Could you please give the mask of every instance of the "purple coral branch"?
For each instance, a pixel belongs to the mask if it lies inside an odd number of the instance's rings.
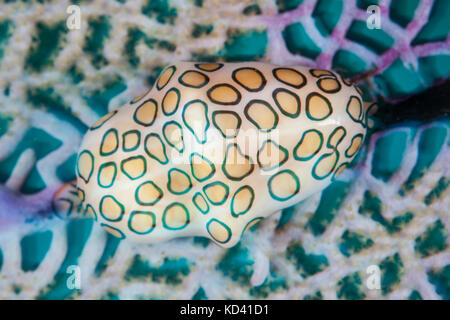
[[[323,68],[331,68],[333,59],[337,50],[345,46],[350,40],[346,39],[347,31],[354,19],[366,20],[367,12],[356,7],[355,3],[345,1],[341,17],[333,31],[326,39],[327,43],[322,48],[322,52],[315,61],[305,57],[289,52],[280,34],[287,25],[305,20],[311,16],[318,1],[305,1],[296,9],[272,16],[273,8],[268,8],[262,18],[268,28],[269,44],[270,50],[269,55],[272,62],[296,63]],[[382,21],[386,25],[385,29],[395,40],[394,45],[380,56],[376,57],[370,57],[368,64],[372,63],[376,66],[374,71],[370,73],[372,77],[385,71],[396,59],[400,58],[406,63],[410,64],[416,69],[418,65],[417,57],[446,52],[450,45],[449,38],[444,41],[429,43],[412,47],[411,43],[429,20],[429,16],[433,5],[433,0],[422,0],[416,10],[414,18],[404,29],[389,20],[390,1],[382,1],[379,5]],[[374,83],[376,93],[382,94],[381,88]],[[385,97],[387,101],[396,102],[400,100]]]

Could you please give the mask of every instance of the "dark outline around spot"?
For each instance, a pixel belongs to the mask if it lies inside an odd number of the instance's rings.
[[[293,171],[289,169],[285,169],[276,173],[270,177],[267,183],[269,193],[273,199],[277,200],[278,201],[286,201],[290,199],[299,193],[301,188],[300,181],[298,177]],[[274,178],[283,173],[286,173],[293,177],[297,184],[296,190],[293,194],[286,198],[281,198],[275,195],[272,191],[271,183]]]
[[[319,153],[322,148],[324,140],[324,138],[322,132],[316,129],[311,129],[304,131],[302,136],[299,141],[296,145],[293,150],[293,158],[299,161],[307,161],[311,159],[316,155]],[[303,141],[305,137],[306,134],[310,132],[314,132],[318,133],[321,141],[319,146],[313,154],[307,157],[299,157],[297,154],[297,150]]]
[[[192,187],[193,186],[192,181],[190,177],[187,173],[180,169],[176,168],[173,168],[168,171],[168,176],[167,189],[173,194],[178,195],[182,195],[187,193]],[[189,182],[189,186],[182,192],[177,192],[172,190],[171,185],[171,172],[172,172],[175,171],[179,172],[187,177]]]
[[[363,144],[364,140],[364,135],[361,133],[359,133],[352,137],[352,138],[351,142],[349,146],[346,150],[345,152],[345,156],[348,158],[350,158],[357,154],[357,153]],[[351,147],[352,146],[354,141],[357,137],[361,137],[361,141],[359,146],[356,150],[352,155],[348,155],[348,151]]]
[[[347,133],[347,131],[345,127],[343,126],[338,126],[331,132],[327,140],[327,147],[333,149],[337,148],[342,141],[345,137]],[[344,130],[344,134],[343,135],[337,142],[335,146],[331,145],[330,142],[330,141],[332,138],[336,133],[339,129],[343,129]]]
[[[149,157],[156,160],[157,161],[163,165],[168,163],[169,161],[166,151],[166,147],[164,143],[160,137],[159,134],[155,133],[149,133],[144,140],[144,150]],[[158,158],[152,154],[150,152],[147,148],[147,140],[151,137],[156,137],[160,142],[162,146],[164,156],[166,160],[165,161],[165,162],[159,160],[159,158]]]
[[[117,174],[117,167],[115,162],[113,161],[109,161],[111,162],[106,162],[101,165],[98,170],[97,178],[97,182],[100,187],[105,188],[109,188],[114,184]],[[114,174],[110,184],[105,186],[100,183],[100,178],[102,170],[107,166],[111,166],[112,165],[114,169]]]
[[[282,146],[271,139],[268,139],[264,141],[259,149],[258,148],[257,155],[257,162],[260,168],[265,171],[270,171],[274,169],[274,168],[281,167],[289,158],[289,153],[287,149]],[[266,168],[263,167],[259,159],[260,153],[262,151],[266,144],[270,143],[269,142],[276,146],[280,150],[285,154],[284,159],[279,163],[277,165]]]
[[[214,163],[199,153],[197,152],[192,152],[189,158],[192,176],[198,181],[201,182],[203,182],[207,180],[213,176],[215,174],[216,170]],[[192,159],[194,155],[198,156],[208,163],[210,165],[211,171],[205,178],[201,179],[200,179],[196,176],[194,172],[193,163]]]
[[[185,145],[184,144],[184,137],[182,127],[177,121],[172,120],[167,122],[163,125],[163,129],[162,132],[165,139],[168,144],[169,145],[180,153],[183,153]],[[181,133],[181,137],[182,145],[183,145],[181,149],[179,149],[174,145],[170,142],[166,135],[166,128],[169,124],[173,124],[178,127]]]
[[[217,219],[213,218],[209,220],[210,221],[206,224],[206,228],[208,233],[214,240],[215,241],[222,244],[226,243],[230,240],[232,236],[232,232],[229,226]],[[218,241],[211,233],[209,229],[210,224],[213,222],[214,221],[215,221],[224,227],[228,232],[228,236],[226,240],[224,241]]]
[[[147,89],[144,93],[139,96],[138,96],[132,100],[130,102],[131,105],[137,103],[146,96],[148,95],[148,93],[153,89],[151,88],[149,89]]]
[[[75,188],[77,189],[77,195],[81,201],[82,202],[84,202],[86,200],[85,195],[85,194],[84,190],[79,187]],[[80,191],[82,193],[82,197],[79,196]]]
[[[249,156],[242,153],[237,143],[230,143],[226,148],[224,160],[222,166],[222,170],[227,178],[233,181],[240,181],[242,180],[251,174],[254,170],[255,165],[254,164]],[[227,159],[229,151],[229,149],[234,146],[237,148],[237,152],[242,156],[248,160],[251,166],[251,167],[248,173],[239,178],[234,177],[230,175],[227,171],[225,167],[227,163]]]
[[[133,119],[136,123],[145,127],[148,127],[152,125],[155,121],[157,117],[158,109],[158,103],[152,98],[149,99],[141,103],[135,110],[133,115]],[[155,106],[155,111],[153,117],[153,118],[149,124],[142,122],[141,121],[137,119],[136,115],[139,109],[144,106],[147,102],[153,102]]]
[[[208,84],[210,79],[209,78],[207,75],[200,72],[196,70],[186,70],[179,76],[178,81],[180,84],[186,87],[197,89],[201,88]],[[204,81],[201,85],[195,86],[189,84],[183,81],[183,77],[190,72],[199,74],[204,77]]]
[[[115,237],[121,240],[126,238],[125,234],[120,230],[105,223],[103,223],[99,224],[103,227],[106,227],[114,230],[115,231],[119,232],[121,234],[121,238]],[[108,234],[109,234],[113,235],[112,234],[108,232]],[[106,229],[105,231],[107,232]]]
[[[344,75],[339,74],[340,77],[342,81],[346,86],[351,87],[353,84],[353,82],[352,82],[343,76]]]
[[[204,193],[206,197],[211,203],[213,205],[219,206],[226,202],[227,198],[228,200],[229,192],[229,187],[224,183],[220,181],[216,181],[206,185],[202,188]],[[218,202],[215,202],[213,201],[209,198],[207,193],[206,190],[216,185],[221,185],[225,190],[225,194],[222,200]]]
[[[279,68],[274,68],[272,71],[272,73],[276,80],[277,80],[286,85],[299,89],[307,85],[307,79],[305,75],[304,75],[300,72],[292,68],[282,67],[277,67]],[[277,74],[275,73],[280,70],[287,70],[292,71],[298,74],[303,80],[303,82],[299,85],[297,86],[290,83],[284,81],[279,78]]]
[[[354,122],[362,124],[364,117],[363,107],[362,102],[360,98],[354,95],[351,95],[348,100],[346,107],[346,112],[349,116]],[[351,114],[349,111],[350,102],[351,102],[353,98],[356,98],[359,103],[360,109],[359,108],[360,112],[359,118],[361,119],[355,119]]]
[[[182,113],[182,118],[184,123],[188,129],[193,134],[196,139],[198,143],[202,144],[206,143],[207,137],[207,131],[210,125],[209,120],[207,115],[208,113],[208,105],[203,101],[199,99],[195,99],[190,101],[185,104]],[[186,121],[185,114],[187,108],[194,103],[199,103],[203,104],[204,108],[204,114],[206,122],[205,128],[204,131],[204,140],[201,141],[195,132],[191,127]]]
[[[327,93],[331,94],[339,92],[342,88],[342,86],[340,82],[337,78],[333,77],[320,77],[316,82],[318,88],[324,92]],[[333,90],[325,90],[322,85],[321,82],[325,80],[327,80],[331,79],[337,82],[339,87]]]
[[[206,63],[196,63],[195,66],[197,68],[200,70],[204,71],[205,72],[213,72],[218,70],[222,68],[225,65],[222,63],[218,63],[214,62],[210,63],[204,62]],[[216,64],[219,66],[215,69],[211,70],[207,70],[200,68],[202,67],[200,66],[206,64]]]
[[[136,203],[137,203],[144,206],[152,206],[158,202],[159,200],[163,198],[163,192],[161,188],[152,181],[149,180],[142,183],[136,188],[135,193],[135,197]],[[155,201],[151,202],[144,202],[140,200],[138,196],[139,190],[140,188],[146,184],[150,184],[149,183],[151,184],[158,190],[159,194]]]
[[[147,162],[145,158],[141,155],[137,155],[137,156],[128,157],[128,158],[122,160],[121,163],[120,167],[122,172],[123,173],[131,180],[136,180],[144,176],[147,171]],[[132,160],[139,158],[143,160],[144,164],[144,169],[142,174],[135,178],[133,178],[127,174],[123,167],[125,162]]]
[[[122,144],[122,148],[124,152],[128,152],[136,150],[139,146],[140,144],[141,134],[139,130],[130,130],[122,134],[122,138],[123,142]],[[126,138],[125,137],[129,134],[134,134],[132,133],[137,133],[138,138],[137,141],[136,146],[133,146],[135,147],[129,149],[125,148],[125,142]]]
[[[233,86],[227,83],[218,83],[207,90],[207,95],[208,97],[213,103],[221,105],[234,105],[238,104],[241,100],[242,96],[239,90],[238,90]],[[213,91],[219,87],[221,87],[224,86],[230,88],[235,92],[237,96],[236,100],[235,100],[231,102],[221,102],[212,98],[211,94],[212,92]]]
[[[220,110],[218,111],[214,111],[212,114],[212,120],[213,124],[219,131],[224,138],[235,138],[239,132],[242,122],[242,120],[238,113],[237,113],[233,111],[224,110]],[[229,136],[225,135],[218,125],[215,118],[217,114],[230,114],[234,115],[237,119],[238,121],[235,134],[231,136]]]
[[[279,121],[279,117],[277,113],[273,108],[267,101],[258,99],[254,99],[250,101],[249,101],[245,107],[244,110],[244,114],[249,121],[254,125],[261,131],[266,133],[271,131],[277,127]],[[257,103],[265,105],[274,115],[274,123],[271,129],[265,130],[260,128],[258,123],[255,121],[249,116],[248,110],[254,103]]]
[[[331,179],[331,181],[335,181],[337,177],[336,176],[337,171],[343,166],[347,167],[349,166],[349,162],[344,162],[340,164],[334,171],[333,175]]]
[[[94,127],[93,125],[89,130],[91,131],[95,130],[99,128],[105,123],[113,117],[113,116],[119,111],[115,110],[111,112],[110,112],[104,116],[107,116],[109,114],[111,115],[105,119],[98,125]]]
[[[167,81],[162,87],[159,87],[159,81],[161,76],[159,76],[157,81],[156,82],[156,86],[158,91],[162,90],[165,86],[169,83],[176,71],[176,67],[174,65],[167,67],[167,69],[162,72],[161,75],[165,72],[170,69],[172,69],[172,72]]]
[[[131,231],[137,234],[142,235],[151,233],[154,229],[156,225],[156,217],[154,213],[149,211],[144,211],[136,210],[131,212],[128,222],[128,227],[130,230]],[[153,219],[153,223],[151,227],[148,231],[144,232],[139,232],[135,230],[132,227],[132,219],[136,214],[141,214],[150,215]]]
[[[373,113],[372,108],[378,107],[378,103],[374,102],[375,103],[371,103],[366,109],[363,117],[362,124],[364,128],[369,128],[369,120],[371,120],[373,122],[375,118],[374,115],[380,109],[378,109],[374,112]]]
[[[300,115],[301,111],[301,103],[300,98],[298,95],[291,91],[287,89],[283,88],[277,88],[272,92],[272,96],[275,103],[282,114],[288,117],[292,118],[296,118]],[[279,92],[285,92],[291,95],[296,99],[298,108],[297,107],[297,112],[293,114],[287,112],[282,108],[277,99],[276,96]]]
[[[106,195],[102,197],[99,204],[99,211],[102,217],[106,220],[112,222],[117,222],[121,220],[125,212],[125,208],[123,204],[122,204],[112,195]],[[103,212],[102,207],[103,202],[107,197],[112,198],[115,203],[120,207],[121,211],[121,212],[118,218],[116,219],[110,219],[105,216]]]
[[[364,94],[364,93],[360,87],[354,84],[355,89],[361,96],[361,98]]]
[[[306,98],[306,114],[309,119],[313,121],[321,121],[329,117],[333,112],[333,108],[328,98],[317,92],[311,92]],[[313,96],[317,96],[323,99],[327,104],[329,108],[329,113],[325,116],[322,118],[316,118],[312,117],[310,112],[309,110],[310,100]]]
[[[164,211],[162,217],[163,227],[169,230],[180,230],[186,227],[190,222],[190,214],[188,210],[185,205],[179,202],[174,202],[167,206]],[[183,226],[176,228],[169,227],[165,221],[167,212],[170,208],[174,207],[175,205],[180,206],[184,209],[187,218],[185,223]]]
[[[197,208],[202,214],[207,214],[209,212],[210,208],[208,203],[203,195],[199,192],[195,193],[192,200],[194,204]],[[203,201],[205,202],[207,206],[207,210],[205,211],[203,211],[197,203],[198,202],[194,199],[199,196],[202,197]]]
[[[254,218],[247,222],[247,223],[243,229],[242,232],[243,235],[244,233],[252,228],[256,227],[260,221],[261,221],[265,218],[261,217],[256,217]],[[251,227],[247,230],[247,229],[251,223],[252,223],[257,220],[259,221],[255,224],[255,225]]]
[[[101,144],[100,145],[99,152],[101,156],[107,156],[111,155],[116,152],[119,147],[119,142],[118,131],[114,128],[109,128],[105,133],[102,138]],[[111,132],[113,132],[115,137],[116,143],[116,145],[114,149],[110,152],[103,152],[103,147],[105,139],[110,133]]]
[[[334,73],[329,70],[324,69],[313,68],[308,70],[313,77],[317,78],[326,77],[336,77]],[[324,71],[330,73],[330,74],[315,75],[314,72],[316,71]]]
[[[169,116],[174,114],[178,110],[180,101],[181,99],[181,95],[179,89],[175,87],[173,87],[166,92],[161,102],[161,108],[163,112],[164,115]],[[171,92],[171,91],[175,92],[177,96],[177,99],[176,106],[173,111],[169,113],[165,111],[164,105],[166,104],[164,102],[169,92]]]
[[[83,211],[83,206],[86,199],[84,190],[83,190],[79,187],[75,188],[77,189],[76,196],[81,200],[77,208],[76,207],[76,211],[81,212]],[[81,194],[83,196],[80,196],[80,192]]]
[[[311,173],[314,179],[315,178],[317,180],[322,180],[327,178],[335,169],[340,157],[340,153],[335,149],[334,148],[332,152],[321,155],[314,165]],[[321,177],[319,177],[316,173],[316,168],[320,161],[321,161],[325,158],[330,156],[334,153],[336,153],[337,154],[335,163],[327,174]]]
[[[95,158],[91,152],[91,151],[88,150],[86,149],[82,151],[81,151],[78,157],[77,161],[77,165],[76,167],[78,176],[87,184],[89,181],[93,173],[94,169],[94,164]],[[87,153],[91,158],[91,161],[92,167],[89,174],[87,179],[84,178],[81,174],[79,170],[79,161],[83,153]]]
[[[253,204],[255,197],[255,193],[252,187],[248,185],[246,185],[237,189],[233,196],[232,197],[230,205],[231,212],[232,216],[237,218],[241,215],[243,215],[248,212],[251,208]],[[243,189],[251,190],[250,191],[251,195],[251,199],[250,202],[245,210],[239,213],[236,213],[233,206],[236,195]]]
[[[263,73],[259,70],[255,68],[251,67],[242,67],[235,69],[232,73],[232,79],[238,84],[245,89],[250,92],[257,92],[263,90],[263,89],[267,83],[267,81]],[[249,88],[240,82],[236,77],[236,73],[243,70],[248,70],[255,71],[261,78],[261,84],[258,88],[254,89]]]
[[[91,208],[94,214],[93,220],[94,219],[95,221],[99,221],[98,220],[97,214],[94,208],[91,204],[87,204],[85,210],[85,212],[88,212],[88,208]]]

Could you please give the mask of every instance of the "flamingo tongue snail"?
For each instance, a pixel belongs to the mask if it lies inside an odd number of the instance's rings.
[[[80,210],[94,216],[105,229],[117,237],[152,243],[184,236],[205,236],[224,247],[230,247],[236,244],[245,230],[262,219],[305,198],[329,185],[345,168],[357,154],[366,133],[368,120],[359,89],[332,71],[296,66],[277,66],[258,62],[235,63],[202,63],[182,62],[168,67],[163,71],[153,88],[123,107],[104,116],[95,123],[85,135],[78,155],[76,187],[79,199],[78,205]]]

